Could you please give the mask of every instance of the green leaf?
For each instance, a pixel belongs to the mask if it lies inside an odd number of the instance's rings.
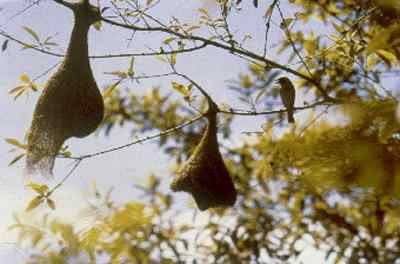
[[[7,165],[10,166],[11,166],[17,162],[26,155],[25,154],[25,153],[18,155]]]
[[[28,33],[38,42],[40,42],[40,41],[39,37],[35,31],[30,28],[26,26],[21,27]]]

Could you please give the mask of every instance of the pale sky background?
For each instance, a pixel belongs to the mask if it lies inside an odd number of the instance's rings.
[[[0,263],[22,263],[27,257],[27,251],[15,244],[15,234],[7,231],[7,227],[12,223],[12,212],[21,212],[33,196],[33,192],[24,187],[25,182],[22,174],[23,160],[16,166],[10,167],[6,166],[16,154],[9,152],[12,147],[3,141],[6,137],[22,139],[30,123],[33,109],[39,93],[31,93],[29,97],[22,96],[16,102],[7,92],[19,84],[19,77],[23,72],[34,78],[60,59],[30,50],[21,51],[19,46],[10,41],[7,51],[0,54],[0,126]],[[128,149],[84,161],[70,179],[55,194],[57,210],[53,212],[43,206],[42,212],[47,212],[54,216],[62,217],[66,221],[73,222],[85,204],[91,184],[95,180],[99,189],[105,191],[111,186],[115,187],[113,198],[118,201],[128,201],[138,197],[133,185],[143,183],[150,171],[164,176],[167,184],[173,178],[168,169],[174,163],[162,154],[155,143],[147,142]],[[0,0],[0,28],[23,40],[30,40],[29,36],[22,30],[21,26],[30,26],[42,37],[59,33],[55,38],[62,48],[66,47],[72,25],[72,13],[64,8],[51,1],[43,1],[39,6],[32,9],[8,22],[9,17],[26,7],[29,2],[21,1],[8,1]],[[227,88],[227,80],[236,79],[239,72],[246,70],[246,63],[226,52],[213,48],[208,48],[189,55],[177,55],[177,68],[192,77],[208,90],[218,103],[232,102],[233,97]],[[132,33],[105,25],[100,32],[91,29],[89,36],[89,44],[90,54],[117,53],[121,51],[141,52],[146,51],[145,45],[158,49],[160,34],[139,33],[128,49],[126,40]],[[129,142],[131,138],[129,129],[116,128],[109,138],[93,135],[84,139],[70,139],[68,144],[73,153],[80,154],[91,153]],[[264,26],[262,15],[265,8],[254,9],[250,3],[242,5],[245,10],[231,21],[234,26],[252,34],[254,38],[248,44],[251,49],[261,50]],[[164,2],[158,15],[163,21],[167,21],[172,14],[186,21],[194,21],[199,16],[192,11],[199,7],[204,7],[204,1],[170,0]],[[127,68],[128,58],[111,60],[100,60],[92,61],[92,67],[99,87],[103,87],[111,82],[112,78],[105,76],[103,72]],[[136,73],[156,74],[169,72],[168,68],[152,58],[136,58]],[[260,130],[261,119],[243,118],[235,132],[235,141],[231,140],[230,144],[238,144],[243,137],[242,131]],[[139,83],[128,83],[122,87],[142,91],[160,84],[163,91],[171,91],[168,78]],[[308,250],[299,258],[306,263],[324,263],[324,255],[320,252]],[[60,180],[69,167],[67,163],[57,160],[54,179]],[[189,209],[191,198],[186,193],[178,206],[186,207],[189,215],[193,209]],[[275,33],[282,33],[273,25],[274,36],[279,37]],[[47,80],[48,75],[38,81],[41,85]],[[48,184],[54,186],[54,181]],[[207,212],[199,215],[206,216]]]

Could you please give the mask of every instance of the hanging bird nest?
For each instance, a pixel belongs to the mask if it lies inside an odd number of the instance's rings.
[[[202,138],[191,156],[182,168],[178,172],[177,176],[173,181],[170,186],[173,191],[182,191],[190,193],[193,197],[198,207],[201,211],[214,207],[222,207],[233,206],[236,200],[237,193],[231,178],[222,158],[219,148],[217,137],[217,110],[216,105],[212,102],[209,110],[206,116],[209,121]]]
[[[90,66],[88,55],[88,49],[87,36],[90,25],[100,18],[100,13],[98,9],[90,5],[86,0],[82,2],[68,5],[74,12],[75,22],[66,56],[63,62],[56,72],[46,84],[35,108],[31,125],[28,135],[28,142],[27,159],[26,163],[28,173],[39,172],[47,176],[51,175],[55,158],[63,144],[68,138],[75,137],[85,137],[92,133],[102,121],[104,112],[104,105],[102,96],[94,79]]]

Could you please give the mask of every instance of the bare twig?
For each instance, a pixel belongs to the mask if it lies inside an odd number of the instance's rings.
[[[266,24],[265,37],[264,45],[263,56],[266,57],[267,55],[268,41],[268,37],[271,24],[273,11],[275,8],[275,6],[278,2],[278,0],[274,0],[274,1],[270,6],[271,13],[267,20]]]
[[[76,157],[65,157],[65,158],[78,160],[82,160],[91,158],[105,154],[112,152],[113,152],[127,148],[137,144],[157,138],[162,137],[175,132],[179,130],[196,122],[204,117],[204,113],[192,119],[177,126],[168,129],[154,135],[144,137],[136,140],[127,144],[111,148],[106,150],[93,153],[80,156]]]
[[[263,57],[264,56],[242,49],[236,48],[226,44],[214,41],[203,37],[190,34],[184,34],[173,30],[173,29],[162,27],[141,27],[133,25],[129,25],[114,21],[107,18],[102,17],[102,21],[111,25],[117,26],[123,28],[131,30],[149,32],[163,32],[169,34],[174,35],[182,39],[186,39],[195,41],[199,41],[205,44],[219,48],[220,48],[235,54],[244,56],[255,60],[260,61],[274,68],[278,68],[301,78],[308,81],[316,86],[316,87],[327,100],[334,101],[338,101],[330,97],[318,81],[309,76],[273,61]]]
[[[191,52],[205,48],[208,44],[203,42],[201,45],[189,48],[167,51],[151,52],[147,53],[143,52],[135,53],[127,53],[113,54],[97,55],[89,56],[90,59],[101,59],[116,58],[129,57],[136,56],[134,57],[145,56],[150,56],[167,55],[185,53]],[[65,54],[49,51],[41,48],[35,47],[28,43],[22,41],[12,36],[6,32],[0,29],[0,35],[6,38],[19,44],[24,47],[28,47],[36,51],[49,55],[57,57],[65,57]]]
[[[310,76],[313,77],[313,75],[309,67],[305,61],[303,57],[300,53],[295,44],[292,38],[291,33],[287,25],[286,27],[285,25],[284,30],[286,35],[288,40],[289,40],[290,44],[291,45],[293,50],[305,68]],[[279,4],[278,3],[277,7],[283,23],[285,20],[285,18]]]
[[[66,181],[73,173],[75,171],[82,161],[82,159],[76,159],[76,160],[72,168],[71,169],[58,184],[53,187],[46,195],[48,197],[50,197],[52,193],[63,185]]]

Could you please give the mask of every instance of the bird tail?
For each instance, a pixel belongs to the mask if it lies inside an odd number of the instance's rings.
[[[288,109],[287,111],[288,121],[289,123],[293,123],[295,122],[293,110],[292,109]]]

